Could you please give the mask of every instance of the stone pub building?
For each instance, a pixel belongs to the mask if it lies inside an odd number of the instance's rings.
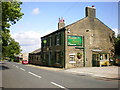
[[[104,61],[108,61],[108,63],[110,59],[114,54],[114,32],[107,26],[97,18],[96,17],[96,9],[93,5],[92,7],[86,7],[85,10],[85,18],[84,18],[73,23],[69,25],[65,26],[64,20],[63,18],[59,19],[58,28],[59,29],[45,36],[41,37],[41,65],[51,66],[58,67],[66,68],[85,67],[100,66],[100,63]]]

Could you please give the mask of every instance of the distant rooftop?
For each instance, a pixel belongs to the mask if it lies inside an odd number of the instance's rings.
[[[40,48],[38,49],[37,49],[32,52],[31,53],[31,54],[35,54],[40,52],[41,50],[41,48]]]

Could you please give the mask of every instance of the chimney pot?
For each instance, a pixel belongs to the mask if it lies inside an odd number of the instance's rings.
[[[92,7],[86,7],[86,11],[85,14],[86,12],[86,17],[95,18],[96,16],[96,10],[93,4]]]
[[[59,17],[58,28],[59,29],[60,29],[64,27],[65,25],[63,17],[61,17],[60,19]]]
[[[92,7],[95,7],[93,4]]]

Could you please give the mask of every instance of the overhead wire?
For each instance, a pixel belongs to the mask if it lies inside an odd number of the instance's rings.
[[[60,16],[64,16],[67,15],[68,12],[77,6],[77,4],[80,4],[78,2],[74,2],[62,15]]]

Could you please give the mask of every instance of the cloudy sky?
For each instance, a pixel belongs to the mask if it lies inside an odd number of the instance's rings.
[[[97,3],[91,2],[53,2],[23,2],[22,6],[21,4],[22,11],[20,11],[24,13],[24,15],[21,20],[16,23],[15,25],[11,26],[11,33],[13,38],[20,43],[22,50],[23,53],[30,52],[31,52],[41,47],[41,42],[40,38],[45,35],[56,30],[57,30],[58,19],[59,17],[63,17],[65,20],[65,24],[68,25],[72,23],[85,17],[85,7],[94,5],[96,9],[96,17],[100,19],[105,24],[116,32],[117,35],[118,31],[118,3],[116,2],[95,2]]]

